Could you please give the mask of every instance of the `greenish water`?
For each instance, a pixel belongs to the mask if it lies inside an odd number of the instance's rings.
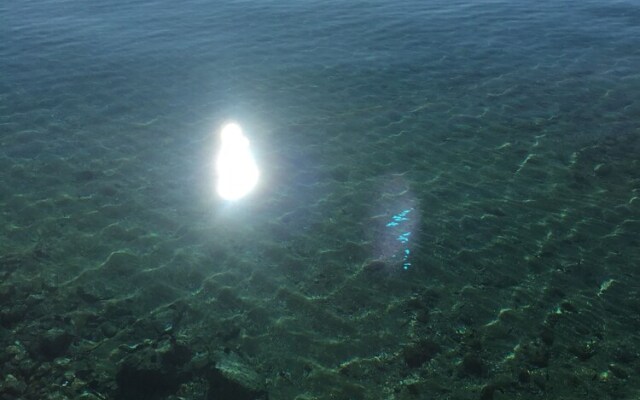
[[[10,2],[0,5],[0,388],[1,399],[517,399],[631,399],[640,397],[638,270],[640,221],[640,6],[632,1],[409,1],[395,2],[147,1],[92,4],[71,0]],[[215,198],[212,165],[218,129],[231,119],[243,125],[262,171],[260,186],[247,199],[231,204]]]

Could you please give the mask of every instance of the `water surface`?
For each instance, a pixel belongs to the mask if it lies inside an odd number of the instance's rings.
[[[352,1],[117,1],[95,4],[71,0],[10,2],[0,5],[0,341],[4,397],[39,399],[45,394],[62,398],[168,399],[175,398],[365,399],[638,398],[638,273],[640,218],[640,101],[640,6],[632,1]],[[231,119],[243,125],[262,168],[261,187],[247,199],[230,205],[214,197],[211,165],[217,129]]]

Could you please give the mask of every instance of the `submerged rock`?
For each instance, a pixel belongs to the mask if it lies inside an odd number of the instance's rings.
[[[403,356],[406,363],[410,368],[419,368],[425,363],[429,361],[440,352],[440,347],[435,341],[424,339],[405,347],[403,351]]]
[[[43,335],[39,339],[36,349],[38,358],[41,358],[50,361],[58,357],[60,357],[66,354],[73,340],[73,335],[62,329],[54,328],[49,330]]]
[[[268,395],[264,388],[264,381],[259,374],[243,361],[239,356],[234,353],[221,353],[217,355],[218,359],[215,368],[208,373],[209,389],[210,399],[223,399],[248,400],[268,399]]]

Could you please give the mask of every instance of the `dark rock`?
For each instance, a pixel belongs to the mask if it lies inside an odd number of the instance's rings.
[[[64,330],[58,328],[54,328],[49,330],[43,335],[39,339],[37,347],[37,357],[49,361],[66,354],[73,340],[73,335]]]
[[[419,368],[425,363],[431,360],[440,350],[440,346],[435,342],[427,339],[423,339],[404,348],[403,352],[403,356],[406,363],[410,368]]]
[[[539,374],[537,374],[533,376],[533,383],[537,388],[543,392],[547,391],[547,378]]]
[[[416,314],[416,321],[422,324],[426,324],[428,323],[430,319],[428,310],[418,310]]]
[[[14,285],[4,285],[0,286],[0,304],[5,304],[11,301],[15,298],[16,290]]]
[[[420,396],[420,386],[418,382],[413,382],[406,385],[407,392],[411,395],[415,397]]]
[[[518,381],[523,384],[529,383],[531,379],[531,374],[529,370],[525,368],[524,368],[520,370],[518,374]]]
[[[12,396],[7,398],[12,398],[16,395],[20,395],[27,389],[27,384],[23,381],[17,378],[11,374],[7,374],[4,380],[0,386],[0,395],[2,399],[5,399],[3,393]]]
[[[493,400],[496,389],[497,389],[495,385],[489,384],[487,385],[486,385],[481,389],[480,400]]]
[[[161,362],[166,366],[170,368],[175,368],[183,366],[186,363],[192,359],[192,353],[189,347],[179,342],[174,341],[169,348],[169,350],[161,354]]]
[[[230,325],[223,326],[221,330],[217,332],[216,336],[220,338],[223,342],[226,342],[232,340],[236,338],[240,335],[241,331],[240,327],[232,323],[228,324]]]
[[[186,344],[179,342],[172,338],[168,338],[159,343],[155,343],[151,346],[136,346],[120,367],[116,375],[117,391],[116,398],[125,400],[164,399],[176,393],[181,385],[191,379],[194,375],[184,366],[192,359],[192,351]]]
[[[613,375],[620,379],[626,379],[629,377],[629,373],[622,367],[616,364],[611,364],[609,365],[609,369],[613,374]]]
[[[126,362],[116,374],[116,381],[118,386],[117,399],[130,400],[160,399],[176,392],[181,382],[178,375],[170,371],[164,369],[158,364],[153,364],[145,363],[137,365],[131,362]]]
[[[238,297],[233,289],[229,287],[223,287],[219,289],[216,297],[219,303],[230,309],[234,309],[242,307],[243,304],[241,299]]]
[[[548,366],[550,358],[550,352],[546,346],[538,345],[534,345],[527,348],[527,358],[530,364],[535,367],[543,368]]]
[[[577,310],[576,306],[571,303],[567,301],[565,301],[560,306],[562,310],[567,312],[576,313],[577,311]]]
[[[131,301],[128,299],[122,302],[110,302],[106,303],[104,310],[103,316],[108,319],[115,320],[126,318],[133,318],[133,308],[134,306]]]
[[[486,371],[486,367],[484,363],[479,356],[475,354],[470,353],[465,355],[462,362],[460,371],[462,375],[467,376],[472,376],[479,377],[484,375]]]
[[[99,297],[87,291],[83,288],[79,286],[76,290],[76,293],[79,298],[88,303],[91,304],[97,303],[100,299]]]
[[[482,350],[483,346],[482,338],[477,331],[473,330],[468,330],[464,337],[463,337],[461,342],[464,347],[464,350],[467,351],[478,352]]]
[[[544,325],[540,333],[540,338],[544,344],[548,346],[552,345],[555,339],[555,335],[553,331],[553,329],[548,326]]]
[[[575,355],[579,360],[584,361],[588,360],[596,354],[596,345],[592,342],[585,343],[581,343],[574,346],[570,348],[571,353]]]
[[[623,345],[615,349],[613,353],[615,360],[621,363],[628,364],[634,362],[638,358],[638,354],[631,346],[627,346]]]
[[[177,346],[171,338],[154,346],[137,346],[121,365],[116,375],[117,391],[116,398],[125,400],[162,399],[177,392],[180,385],[189,379],[189,375],[179,368],[182,364],[184,350],[182,345]]]
[[[422,301],[426,304],[426,306],[430,308],[434,308],[438,303],[441,297],[441,293],[434,289],[428,289],[424,291],[421,294]]]
[[[0,310],[0,325],[6,328],[10,328],[14,325],[22,320],[25,316],[27,309],[26,305],[22,304],[18,304],[11,307],[7,309]]]
[[[426,306],[423,302],[419,296],[412,296],[407,302],[408,309],[409,308],[415,310],[420,310],[426,308]]]
[[[105,337],[110,338],[114,336],[118,333],[118,329],[117,326],[112,323],[108,321],[102,324],[101,323],[100,329],[102,333]]]

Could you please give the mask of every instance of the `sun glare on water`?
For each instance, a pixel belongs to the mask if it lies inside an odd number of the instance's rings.
[[[242,129],[238,124],[230,123],[224,126],[220,133],[220,146],[215,160],[216,190],[219,196],[224,199],[232,201],[240,199],[245,196],[253,190],[257,184],[260,173],[250,148],[250,143],[248,138],[243,134]]]

